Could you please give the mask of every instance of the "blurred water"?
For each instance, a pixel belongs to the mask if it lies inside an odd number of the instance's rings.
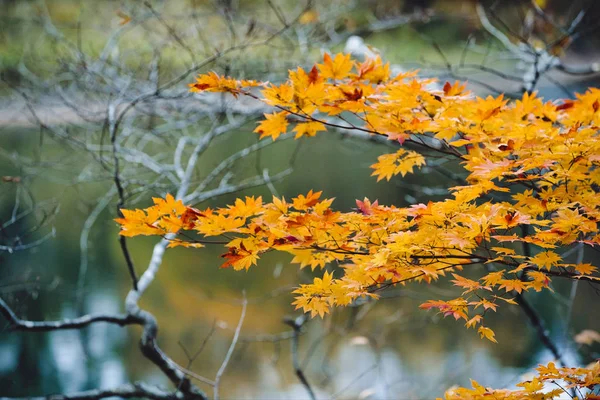
[[[506,307],[489,321],[500,343],[496,345],[481,341],[474,332],[467,330],[460,324],[417,309],[421,301],[440,297],[440,293],[418,285],[410,285],[390,298],[381,300],[367,311],[359,309],[337,310],[331,318],[311,320],[301,340],[300,357],[306,358],[307,375],[322,399],[338,392],[337,398],[370,398],[374,399],[434,397],[453,384],[468,384],[469,377],[490,386],[504,386],[516,383],[521,373],[550,357],[537,339],[518,308]],[[291,306],[290,287],[309,278],[310,274],[290,264],[288,256],[269,254],[247,273],[218,269],[221,247],[197,250],[187,249],[168,250],[159,275],[143,299],[142,306],[155,314],[160,324],[159,343],[175,360],[185,365],[186,357],[178,342],[192,353],[199,348],[216,320],[218,327],[191,369],[210,378],[220,366],[228,347],[241,309],[239,303],[242,290],[246,290],[250,302],[242,333],[245,342],[239,345],[224,378],[222,392],[226,398],[306,398],[306,393],[292,371],[288,340],[277,344],[251,342],[258,335],[281,333],[290,330],[281,321],[285,315],[297,315]],[[116,225],[111,221],[115,209],[110,207],[102,213],[90,235],[89,263],[83,301],[79,304],[75,294],[79,265],[79,233],[89,209],[82,206],[81,191],[61,196],[62,209],[54,223],[58,236],[35,249],[2,257],[1,280],[3,288],[18,283],[31,283],[20,290],[0,291],[21,317],[35,320],[77,316],[78,312],[119,312],[128,288],[128,278],[118,246]],[[168,385],[163,375],[140,355],[137,347],[140,331],[138,327],[121,328],[104,324],[97,324],[81,331],[18,334],[4,330],[0,332],[0,395],[31,395],[111,386],[138,379]],[[335,206],[349,211],[355,198],[370,197],[384,203],[396,203],[407,195],[423,200],[418,191],[374,182],[367,167],[381,150],[335,137],[322,136],[298,151],[304,166],[276,188],[288,198],[311,188],[321,188],[327,197],[336,197]],[[569,332],[598,328],[598,323],[582,305],[595,300],[597,296],[590,287],[580,286]],[[532,296],[533,301],[557,339],[561,338],[564,310],[547,296]],[[141,270],[148,260],[154,241],[151,237],[129,240],[136,266]],[[416,175],[403,180],[414,187],[423,185],[423,178]],[[40,181],[46,196],[58,196],[51,185]],[[432,174],[426,175],[427,185],[436,186],[442,179]],[[571,286],[558,283],[556,287],[558,295],[567,293]],[[578,362],[578,353],[570,351],[568,361]],[[292,151],[295,144],[282,146],[280,152]],[[4,200],[3,211],[9,210],[10,202]],[[218,199],[218,204],[225,204],[229,199]],[[268,195],[263,188],[254,193]]]

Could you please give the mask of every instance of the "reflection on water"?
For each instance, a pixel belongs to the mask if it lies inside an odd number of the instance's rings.
[[[71,331],[63,331],[51,332],[49,335],[49,345],[52,357],[54,361],[60,385],[66,392],[71,392],[77,390],[85,384],[87,380],[87,374],[85,370],[86,358],[79,332],[70,330]]]
[[[15,350],[18,345],[16,338],[7,338],[2,342],[0,344],[0,374],[7,375],[16,371],[18,364],[18,354]]]

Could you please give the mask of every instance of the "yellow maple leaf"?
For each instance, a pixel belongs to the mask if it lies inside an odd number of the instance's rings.
[[[298,123],[292,130],[296,132],[295,139],[299,138],[305,135],[309,137],[315,136],[317,132],[322,131],[326,131],[326,127],[323,123],[315,121],[309,121],[311,122]]]
[[[322,191],[317,192],[313,192],[311,189],[306,196],[300,195],[292,200],[293,202],[293,207],[298,210],[306,210],[307,208],[315,206],[317,204],[321,194],[322,194]]]
[[[414,151],[400,149],[395,153],[385,154],[378,157],[378,162],[372,165],[371,168],[375,170],[372,174],[372,176],[377,176],[377,182],[385,178],[388,182],[394,175],[400,174],[404,176],[408,173],[412,173],[415,166],[419,167],[426,164],[425,159],[422,155]]]
[[[266,119],[260,122],[258,127],[253,131],[260,134],[260,138],[269,137],[269,136],[275,141],[281,134],[285,134],[287,130],[288,122],[286,117],[288,113],[284,111],[271,114],[264,114]]]
[[[270,105],[275,106],[289,107],[293,106],[294,91],[294,87],[290,84],[283,84],[281,85],[272,85],[262,90],[262,94],[264,97],[264,102]]]
[[[206,246],[203,243],[185,241],[177,239],[173,239],[169,241],[168,248],[181,247],[190,248],[202,248]]]
[[[547,268],[545,269],[550,270],[552,266],[556,265],[562,260],[560,256],[556,253],[552,251],[539,252],[536,256],[530,258],[530,262],[542,268]]]
[[[543,389],[543,383],[536,377],[532,379],[533,380],[523,382],[516,385],[516,386],[523,387],[527,393],[535,393]]]
[[[482,326],[481,325],[478,329],[478,333],[479,333],[481,338],[485,338],[492,342],[497,343],[497,340],[495,339],[495,335],[494,331],[489,328]]]
[[[597,270],[597,267],[596,267],[591,264],[587,263],[584,263],[580,264],[576,264],[574,268],[579,273],[585,275],[589,275],[593,273]]]
[[[317,65],[323,78],[328,79],[340,80],[348,77],[355,63],[351,59],[351,54],[346,54],[338,53],[333,60],[328,53],[325,53],[324,58],[323,64],[319,64]]]

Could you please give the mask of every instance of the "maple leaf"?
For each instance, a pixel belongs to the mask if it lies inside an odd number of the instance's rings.
[[[300,195],[292,200],[293,206],[296,210],[305,210],[310,207],[315,206],[319,201],[322,191],[314,192],[310,190],[305,197],[304,195]]]
[[[296,132],[295,138],[297,139],[303,136],[314,137],[318,131],[326,131],[326,127],[323,123],[316,121],[309,121],[311,122],[297,123],[293,130]]]
[[[289,107],[293,106],[294,91],[294,87],[290,84],[284,84],[280,85],[272,85],[262,90],[262,95],[263,93],[265,103],[274,106],[278,105],[284,107]]]
[[[492,224],[493,224],[498,228],[506,229],[510,229],[515,227],[519,225],[530,225],[532,222],[532,218],[518,211],[510,211],[502,215],[498,215],[492,220]]]
[[[181,200],[177,200],[170,194],[166,194],[165,199],[159,198],[153,198],[158,213],[163,214],[173,214],[178,216],[183,214],[187,209]]]
[[[196,82],[189,85],[191,92],[198,93],[205,91],[214,92],[229,92],[236,98],[241,93],[240,86],[241,88],[241,83],[233,79],[225,77],[222,77],[213,72],[209,72],[208,74],[200,75],[196,78]],[[252,81],[245,81],[245,86],[256,86],[259,84]]]
[[[514,249],[502,247],[491,247],[491,250],[496,252],[500,254],[507,255],[515,255],[516,253],[516,251]]]
[[[226,232],[236,232],[245,225],[245,218],[237,218],[231,217],[221,214],[214,214],[202,219],[196,223],[194,229],[205,236],[215,236],[220,235]]]
[[[363,201],[361,201],[357,199],[356,202],[358,209],[363,215],[372,215],[375,209],[379,206],[378,201],[379,200],[375,200],[372,204],[370,200],[365,197]]]
[[[481,325],[478,329],[478,333],[479,333],[481,338],[485,338],[494,343],[497,343],[497,340],[495,339],[495,335],[494,331],[489,328],[482,326]]]
[[[158,216],[153,216],[148,214],[142,210],[130,210],[122,209],[123,218],[118,218],[114,220],[121,225],[121,229],[119,233],[122,236],[126,236],[131,237],[141,235],[161,235],[165,233],[163,229],[157,225],[157,220]]]
[[[193,229],[197,220],[205,215],[198,210],[194,208],[190,207],[186,207],[186,209],[181,215],[181,222],[183,228],[188,230]]]
[[[380,56],[378,55],[374,58],[368,58],[362,63],[358,67],[358,74],[355,79],[360,80],[369,81],[378,84],[388,81],[390,77],[390,67],[389,63],[383,63]]]
[[[473,177],[490,180],[495,179],[501,177],[509,172],[513,163],[513,161],[509,159],[504,159],[500,161],[493,161],[486,159],[482,161],[478,161],[476,165],[473,166],[473,171],[471,175]],[[456,142],[449,143],[456,146]]]
[[[455,96],[460,95],[464,93],[467,85],[457,81],[453,84],[449,83],[451,82],[446,82],[443,87],[443,91],[446,96]]]
[[[235,218],[238,217],[246,218],[258,213],[262,211],[262,197],[260,196],[256,198],[247,196],[246,195],[245,200],[237,198],[233,206],[229,206],[227,210],[228,215]]]
[[[436,308],[445,316],[451,316],[455,318],[455,320],[462,319],[469,320],[465,312],[467,309],[467,303],[463,298],[459,298],[450,301],[430,300],[424,303],[419,306],[420,308],[428,310],[432,308]]]
[[[203,243],[185,241],[177,239],[171,239],[166,247],[171,248],[177,247],[194,248],[201,248],[206,246]]]
[[[455,279],[451,281],[455,284],[453,285],[466,289],[462,294],[464,295],[465,294],[482,288],[482,286],[476,281],[474,281],[456,274],[452,274]]]
[[[324,58],[323,64],[318,64],[318,67],[323,78],[328,78],[336,80],[340,80],[348,77],[354,65],[354,63],[351,59],[350,53],[345,55],[340,53],[336,55],[333,60],[328,53],[325,53]]]
[[[456,246],[461,249],[468,247],[473,247],[473,241],[460,232],[452,231],[450,232],[444,232],[443,236],[448,242],[449,246]]]
[[[415,166],[419,167],[425,165],[425,158],[417,152],[401,149],[400,149],[395,153],[382,155],[378,157],[378,162],[370,167],[376,170],[371,174],[377,177],[378,182],[384,178],[389,181],[394,175],[400,174],[404,176],[408,173],[412,173]]]
[[[530,262],[542,268],[547,268],[545,269],[550,270],[552,266],[557,265],[562,259],[558,254],[552,251],[539,252],[536,256],[530,258]]]
[[[588,263],[584,263],[580,264],[576,264],[574,268],[579,274],[586,275],[590,275],[595,272],[596,272],[598,268]]]
[[[316,65],[312,67],[307,77],[308,79],[308,83],[310,84],[314,84],[321,81],[317,67],[316,68]]]
[[[256,265],[259,258],[258,253],[254,251],[249,251],[243,247],[237,248],[235,247],[229,248],[229,251],[220,257],[227,259],[219,268],[226,268],[232,266],[235,270],[239,270],[243,269],[248,270],[252,265]]]
[[[465,325],[468,328],[472,328],[476,326],[477,324],[481,323],[481,321],[483,317],[482,315],[477,315],[473,317],[466,322]]]
[[[260,134],[260,139],[267,137],[271,137],[273,141],[277,139],[281,134],[285,134],[287,130],[288,122],[286,117],[288,113],[284,111],[270,114],[264,114],[266,119],[259,123],[259,126],[253,131]]]
[[[498,305],[497,304],[486,299],[482,299],[482,300],[476,302],[472,302],[468,305],[473,305],[475,309],[476,309],[481,306],[482,306],[484,310],[488,310],[490,309],[494,311],[498,311],[497,310]],[[489,287],[488,290],[490,290]]]
[[[505,288],[506,292],[515,291],[520,294],[527,286],[526,282],[519,280],[514,279],[512,280],[503,279],[498,282],[499,284],[499,288],[504,290]]]
[[[532,379],[532,380],[520,383],[515,386],[522,387],[523,387],[527,393],[536,393],[541,390],[542,390],[544,386],[542,382],[536,377],[537,378]]]
[[[544,273],[539,271],[527,271],[527,276],[532,279],[532,287],[538,292],[545,288],[548,288],[551,281],[549,277]]]

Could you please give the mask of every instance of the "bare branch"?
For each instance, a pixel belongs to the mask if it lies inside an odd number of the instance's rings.
[[[134,324],[139,324],[140,320],[130,315],[102,314],[92,314],[72,319],[64,319],[56,321],[32,321],[20,319],[12,310],[4,300],[0,298],[0,312],[7,320],[11,329],[22,331],[44,332],[57,330],[78,329],[82,328],[97,322],[105,322],[115,324],[122,326]]]
[[[216,375],[214,383],[213,392],[214,400],[219,400],[219,389],[220,381],[227,367],[238,341],[246,312],[247,304],[245,293],[242,304],[242,309],[240,317],[236,328],[234,334],[233,338],[227,353],[224,360],[219,369]]]
[[[310,398],[313,400],[317,400],[314,392],[306,377],[299,360],[298,350],[299,342],[299,338],[301,331],[302,327],[306,321],[307,316],[303,315],[294,319],[290,318],[288,319],[284,319],[284,323],[285,323],[293,328],[294,334],[291,341],[291,350],[293,367],[296,375],[308,393]]]
[[[142,382],[131,383],[125,384],[112,389],[96,389],[85,391],[75,392],[68,394],[58,394],[36,397],[27,397],[27,399],[38,400],[89,400],[102,399],[111,397],[126,398],[140,398],[158,400],[179,400],[184,399],[183,394],[176,392],[169,392],[154,386],[149,385]],[[19,398],[2,397],[6,400],[19,399]]]

